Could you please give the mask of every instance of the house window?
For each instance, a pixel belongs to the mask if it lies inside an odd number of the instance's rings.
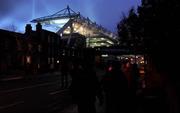
[[[38,45],[38,51],[41,52],[41,45]]]
[[[29,64],[31,64],[31,56],[26,56],[26,62]]]
[[[38,64],[38,69],[40,69],[40,64]]]
[[[52,62],[54,65],[54,58],[52,58]]]
[[[50,56],[48,59],[48,64],[52,63],[51,62]]]

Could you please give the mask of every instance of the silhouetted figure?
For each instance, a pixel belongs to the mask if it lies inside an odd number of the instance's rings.
[[[138,103],[137,97],[136,93],[139,88],[139,81],[140,75],[139,71],[138,66],[135,62],[134,65],[133,63],[131,68],[130,72],[131,70],[130,74],[130,78],[129,81],[130,79],[129,83],[130,81],[129,88],[129,104],[130,108],[129,111],[132,112],[136,112],[137,111]]]
[[[95,105],[96,97],[97,96],[102,102],[102,95],[100,91],[100,84],[98,83],[98,79],[97,79],[95,71],[93,69],[93,65],[92,65],[88,63],[83,62],[83,64],[81,64],[82,60],[80,59],[78,60],[76,60],[74,64],[74,68],[71,72],[72,76],[72,86],[71,86],[73,97],[74,102],[78,105],[78,112],[81,113],[96,113]]]
[[[73,98],[73,102],[76,103],[78,102],[79,98],[81,98],[81,95],[80,97],[79,92],[82,90],[79,88],[83,87],[81,86],[82,82],[83,78],[82,80],[83,76],[83,69],[81,61],[82,62],[83,61],[77,58],[75,59],[73,59],[72,66],[72,70],[71,68],[70,74],[72,78],[72,81],[70,89],[71,89],[72,94]]]
[[[103,86],[105,94],[106,102],[106,113],[115,113],[126,112],[127,104],[127,100],[128,84],[127,80],[124,74],[121,69],[121,65],[120,62],[116,61],[112,61],[112,63],[108,68],[106,73],[102,81]]]
[[[63,59],[61,67],[61,85],[62,83],[61,87],[64,88],[66,88],[68,85],[68,74],[69,68],[68,70],[69,66],[68,68],[68,63],[66,59]]]
[[[131,75],[132,76],[131,83],[131,90],[134,92],[132,93],[136,93],[137,90],[139,86],[139,81],[140,75],[138,66],[135,62],[132,66]]]

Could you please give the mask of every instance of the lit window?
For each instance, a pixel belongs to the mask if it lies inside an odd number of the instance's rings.
[[[52,21],[56,24],[64,24],[68,22],[70,20],[68,19],[59,19]]]
[[[62,33],[60,35],[62,38]]]
[[[104,43],[100,43],[102,45],[106,45]]]
[[[113,42],[109,41],[107,41],[108,43],[113,44]]]
[[[108,57],[108,55],[106,54],[104,54],[100,56],[104,57]]]
[[[112,71],[112,67],[111,65],[108,69],[108,71]]]
[[[29,65],[31,62],[31,57],[30,56],[26,56],[26,61]]]
[[[65,29],[64,34],[70,34],[70,30],[66,30]]]

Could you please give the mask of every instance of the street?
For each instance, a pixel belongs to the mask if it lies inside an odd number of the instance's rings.
[[[71,98],[68,89],[61,89],[60,84],[60,76],[57,74],[48,74],[50,75],[42,76],[38,75],[38,77],[36,76],[28,78],[24,78],[13,80],[15,79],[9,80],[4,80],[6,79],[1,80],[0,85],[0,113],[46,113],[50,113],[60,111],[66,106],[70,104]]]
[[[49,74],[26,76],[21,76],[6,78],[1,78],[0,81],[0,113],[77,113],[77,105],[76,105],[72,103],[72,98],[70,92],[68,88],[61,88],[61,80],[60,73],[49,73]],[[164,96],[158,95],[154,95],[150,93],[147,93],[147,94],[137,97],[136,110],[134,110],[134,112],[141,113],[145,113],[149,112],[150,113],[155,111],[159,111],[163,109],[163,104],[165,104],[165,102],[160,99]],[[104,113],[105,109],[106,103],[99,107],[99,103],[100,102],[96,101],[96,107],[97,113]],[[105,72],[99,69],[95,69],[99,80],[101,80],[104,73]],[[71,79],[69,79],[69,84],[70,86]]]

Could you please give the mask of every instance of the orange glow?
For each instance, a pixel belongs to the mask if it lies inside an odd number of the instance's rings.
[[[140,74],[144,74],[145,73],[144,70],[140,70]]]

